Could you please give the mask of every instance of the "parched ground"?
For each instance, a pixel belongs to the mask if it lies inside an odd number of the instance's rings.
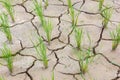
[[[3,46],[3,43],[7,43],[12,50],[14,59],[14,64],[13,72],[11,75],[3,60],[1,56],[0,59],[0,63],[3,65],[0,65],[0,76],[4,76],[7,80],[42,80],[42,78],[47,78],[47,80],[51,80],[52,69],[53,71],[54,69],[55,76],[55,80],[83,80],[80,75],[80,68],[78,63],[79,62],[74,59],[75,58],[75,54],[74,49],[76,46],[74,35],[74,33],[72,30],[71,25],[71,21],[67,5],[67,0],[47,0],[49,1],[49,5],[46,10],[45,8],[44,11],[44,15],[46,18],[50,18],[53,24],[54,28],[52,34],[51,44],[49,46],[46,41],[45,33],[42,28],[40,22],[38,18],[35,14],[33,9],[35,9],[33,5],[32,0],[24,0],[24,2],[21,1],[23,0],[14,0],[13,6],[15,11],[15,23],[14,23],[9,19],[11,27],[10,28],[13,38],[13,42],[14,43],[10,44],[6,42],[7,40],[4,34],[1,30],[0,33],[0,48],[4,47]],[[87,37],[87,32],[89,33],[92,40],[92,45],[93,53],[95,54],[94,61],[89,65],[89,69],[88,71],[84,76],[86,80],[120,80],[120,46],[114,51],[112,51],[112,41],[109,32],[115,30],[115,29],[120,22],[120,0],[105,0],[105,1],[104,5],[110,5],[114,8],[112,17],[110,21],[107,29],[103,29],[102,24],[102,18],[98,10],[98,2],[95,0],[72,0],[74,9],[75,9],[76,13],[78,13],[80,8],[81,13],[80,13],[77,27],[83,28],[84,32],[84,36],[83,40],[82,45],[83,48],[87,48],[89,44],[89,41]],[[36,40],[35,33],[42,36],[47,47],[47,53],[49,60],[49,65],[47,69],[44,69],[42,62],[37,59],[36,52],[32,44],[30,39],[35,40]],[[0,9],[4,11],[4,9],[0,4]],[[44,1],[43,4],[44,6]]]

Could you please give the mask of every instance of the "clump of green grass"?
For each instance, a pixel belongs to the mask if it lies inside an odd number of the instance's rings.
[[[3,6],[7,11],[11,18],[13,22],[15,22],[14,15],[14,11],[13,7],[11,3],[12,0],[0,0],[0,4],[1,2]]]
[[[34,8],[35,6],[35,11],[40,20],[42,25],[43,25],[44,21],[45,17],[44,19],[43,13],[42,4],[41,3],[39,4],[40,3],[36,0],[33,0]]]
[[[31,43],[33,43],[37,53],[37,55],[39,58],[40,59],[43,61],[43,64],[46,69],[48,66],[48,60],[46,52],[46,47],[41,37],[38,37],[38,39],[39,45],[33,42]]]
[[[67,0],[69,9],[70,16],[71,16],[72,25],[74,28],[77,24],[79,13],[76,15],[73,7],[72,4],[71,0]]]
[[[93,54],[90,49],[90,48],[87,50],[85,50],[77,51],[77,58],[79,59],[79,63],[80,69],[82,74],[84,74],[88,71],[88,67],[91,62],[93,61],[93,57],[89,57],[93,55]]]
[[[79,28],[75,28],[74,32],[75,30],[75,38],[77,46],[77,48],[81,50],[81,46],[83,35],[83,30]]]
[[[11,43],[12,41],[12,37],[9,24],[8,22],[8,18],[6,14],[4,13],[0,15],[0,27],[5,34],[7,38]]]
[[[106,7],[102,10],[101,14],[103,17],[103,26],[106,28],[108,24],[108,21],[109,23],[111,16],[112,18],[112,8]]]
[[[53,28],[52,24],[50,20],[46,20],[44,16],[43,17],[43,12],[41,4],[37,4],[39,3],[35,0],[33,0],[33,1],[35,8],[37,14],[41,23],[44,30],[45,31],[48,42],[48,43],[50,46],[51,36]]]
[[[3,49],[0,49],[2,53],[3,59],[7,62],[7,66],[10,72],[12,72],[13,68],[13,62],[12,51],[11,51],[9,47],[8,49],[8,47],[5,43]]]
[[[53,27],[53,26],[50,20],[49,19],[46,23],[44,22],[45,23],[43,27],[43,28],[46,33],[47,38],[49,46],[50,44],[51,38]]]
[[[115,50],[119,44],[120,42],[120,23],[119,25],[116,29],[115,31],[111,32],[110,33],[112,40],[113,38],[112,45],[112,50]]]
[[[101,11],[103,7],[104,1],[105,0],[99,0],[99,11]]]

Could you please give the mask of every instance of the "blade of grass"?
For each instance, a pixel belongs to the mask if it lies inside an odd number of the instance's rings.
[[[83,30],[78,28],[75,28],[75,41],[76,39],[77,48],[81,50],[81,46],[83,35]]]
[[[72,2],[71,0],[67,0],[69,11],[71,17],[72,25],[73,28],[76,27],[78,20],[78,16],[79,18],[80,11],[76,14],[75,15],[75,11],[73,7]]]
[[[79,59],[79,63],[80,69],[82,74],[84,74],[88,71],[88,67],[89,65],[93,60],[93,58],[87,58],[92,55],[93,55],[91,51],[88,49],[89,50],[85,50],[77,51],[77,58]]]
[[[54,80],[54,72],[52,72],[52,79],[50,80]]]
[[[73,7],[72,4],[71,0],[67,0],[69,9],[70,17],[71,15],[72,25],[74,25],[75,21],[75,12]]]
[[[112,50],[115,50],[119,44],[120,42],[120,23],[119,25],[116,29],[115,31],[111,32],[110,33],[112,40],[113,38],[112,45]]]
[[[106,29],[109,21],[112,16],[112,9],[113,8],[105,7],[101,13],[103,17],[103,25]]]
[[[99,0],[99,11],[101,11],[103,7],[104,1],[105,0]]]
[[[36,45],[32,40],[32,42],[36,50],[37,54],[40,60],[41,59],[43,62],[43,64],[46,69],[48,66],[48,60],[46,52],[46,47],[41,37],[38,37],[38,39],[39,45],[37,47],[37,43]]]
[[[33,1],[35,8],[37,14],[41,22],[43,28],[46,34],[46,35],[48,42],[49,46],[50,45],[51,37],[53,27],[51,21],[50,20],[46,20],[44,16],[43,17],[43,12],[41,4],[37,4],[39,3],[35,0],[33,0]]]
[[[4,7],[7,11],[11,18],[13,22],[15,22],[14,15],[14,11],[13,7],[11,3],[12,0],[0,0],[0,1]]]
[[[12,41],[12,37],[9,24],[8,23],[8,18],[6,14],[4,13],[0,15],[0,26],[2,30],[5,34],[7,38],[11,43]]]
[[[39,5],[39,2],[37,0],[33,0],[34,8],[35,6],[35,11],[40,20],[42,25],[43,25],[44,21],[43,11],[41,1]]]
[[[8,47],[5,43],[3,49],[0,49],[2,53],[2,57],[3,56],[5,61],[7,62],[7,66],[10,72],[12,72],[13,68],[13,62],[12,51],[11,51],[9,47],[8,49]]]
[[[43,27],[43,28],[46,33],[47,38],[48,42],[48,43],[50,46],[51,36],[53,28],[52,24],[50,20],[49,19],[46,23],[44,22],[45,23]]]

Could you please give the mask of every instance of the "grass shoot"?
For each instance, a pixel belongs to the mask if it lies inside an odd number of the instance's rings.
[[[0,26],[2,30],[5,34],[7,38],[9,41],[10,42],[12,42],[12,37],[9,24],[8,22],[8,18],[6,14],[4,13],[0,15]]]
[[[1,2],[3,6],[7,11],[11,18],[13,22],[15,22],[14,15],[14,10],[12,5],[11,0],[0,0],[0,4]]]
[[[37,47],[37,44],[33,42],[31,43],[33,43],[37,53],[37,55],[39,58],[40,59],[43,61],[43,64],[46,69],[48,66],[48,60],[46,52],[46,47],[41,37],[38,37],[38,39],[39,45]]]
[[[77,25],[79,13],[76,15],[74,9],[72,5],[72,1],[71,0],[67,0],[68,4],[69,11],[71,18],[73,28],[74,27]]]
[[[112,16],[112,8],[105,7],[102,11],[101,14],[103,17],[103,25],[106,29],[108,24],[108,23],[110,19]]]
[[[99,0],[99,11],[101,11],[103,7],[104,1],[105,0]]]
[[[85,50],[77,51],[77,58],[79,59],[79,63],[80,69],[82,74],[84,74],[88,71],[88,67],[89,65],[93,60],[92,56],[90,59],[89,57],[93,55],[90,49],[87,50]]]
[[[120,23],[119,25],[116,29],[115,31],[111,32],[110,33],[112,40],[113,38],[112,45],[112,50],[115,50],[119,44],[120,42]]]
[[[7,63],[7,66],[10,72],[12,72],[13,68],[13,62],[12,51],[11,51],[9,47],[8,49],[8,47],[5,43],[3,49],[0,49],[2,53],[2,55],[4,59]]]
[[[35,0],[33,0],[33,1],[35,8],[37,14],[41,22],[43,28],[46,34],[46,35],[48,42],[49,46],[50,45],[51,37],[53,27],[51,21],[50,20],[46,20],[44,16],[43,17],[43,12],[41,4],[37,4],[39,3]]]
[[[83,30],[78,28],[75,28],[75,41],[76,39],[77,48],[81,50],[81,46],[83,35]]]

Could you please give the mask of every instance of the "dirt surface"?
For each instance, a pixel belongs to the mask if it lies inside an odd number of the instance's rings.
[[[34,7],[32,1],[33,0],[24,0],[24,2],[21,1],[23,0],[14,0],[13,6],[15,11],[15,23],[12,22],[10,18],[9,19],[10,25],[10,29],[12,33],[13,39],[13,43],[11,44],[7,43],[7,42],[7,40],[4,34],[1,30],[0,33],[0,48],[4,47],[3,46],[3,42],[8,44],[11,49],[13,53],[14,61],[13,66],[14,64],[13,72],[11,75],[10,73],[1,56],[0,59],[0,63],[3,65],[0,65],[0,76],[4,76],[7,80],[42,80],[42,78],[47,78],[47,80],[51,80],[52,69],[53,71],[54,69],[55,76],[55,80],[83,80],[80,74],[80,68],[78,62],[79,61],[74,60],[75,56],[74,48],[76,47],[75,39],[74,36],[74,32],[72,32],[70,15],[69,14],[67,4],[67,0],[47,0],[49,1],[49,5],[46,10],[45,8],[44,11],[44,15],[46,18],[50,18],[53,24],[54,28],[52,34],[51,44],[49,45],[47,44],[45,34],[38,18],[34,12]],[[112,17],[109,23],[108,28],[103,30],[102,25],[102,18],[98,10],[98,2],[95,0],[72,0],[73,6],[77,13],[79,10],[80,6],[81,8],[80,10],[81,12],[79,16],[78,23],[77,27],[82,27],[84,31],[84,35],[85,35],[83,40],[82,47],[87,48],[88,48],[89,42],[87,36],[87,32],[89,33],[92,40],[92,46],[93,52],[95,55],[94,60],[89,66],[88,71],[84,76],[86,80],[120,80],[120,44],[118,47],[115,51],[112,51],[112,41],[109,32],[115,30],[115,29],[120,22],[120,0],[105,0],[104,6],[105,5],[109,4],[110,5],[114,8]],[[47,47],[47,53],[49,60],[49,65],[47,69],[44,69],[42,62],[37,59],[36,52],[30,39],[35,40],[36,40],[35,33],[43,37],[45,43]],[[0,9],[4,11],[4,8],[0,5]],[[43,4],[44,6],[44,1]]]

